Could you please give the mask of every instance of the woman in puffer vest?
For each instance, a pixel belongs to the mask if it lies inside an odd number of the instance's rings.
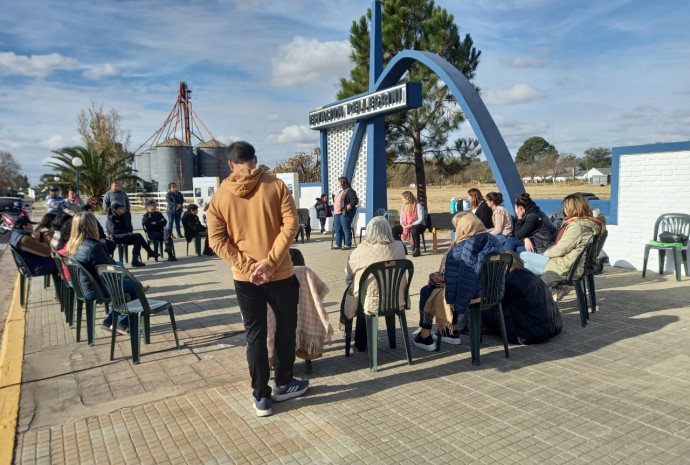
[[[530,252],[521,252],[520,257],[525,264],[525,268],[540,276],[549,287],[554,286],[566,276],[576,257],[583,249],[592,236],[602,234],[605,225],[598,219],[594,217],[592,209],[587,200],[579,194],[571,194],[564,198],[563,203],[564,220],[556,238],[555,243],[541,254]]]

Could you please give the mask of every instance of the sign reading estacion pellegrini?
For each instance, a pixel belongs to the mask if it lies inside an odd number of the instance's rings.
[[[421,84],[408,82],[373,93],[360,95],[346,101],[342,101],[330,106],[319,109],[309,113],[309,124],[311,129],[324,129],[348,123],[357,120],[368,119],[372,117],[420,107],[422,103],[421,92]]]

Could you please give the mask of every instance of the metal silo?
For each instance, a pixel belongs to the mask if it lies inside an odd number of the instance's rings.
[[[219,177],[221,181],[230,175],[230,169],[227,162],[228,150],[227,146],[212,138],[211,140],[203,142],[197,145],[197,163],[199,176],[214,177]]]
[[[194,162],[193,157],[192,147],[188,145],[176,138],[169,139],[157,146],[155,159],[152,160],[152,174],[157,175],[158,190],[167,190],[168,184],[174,181],[178,186],[179,191],[192,189],[193,165]]]
[[[144,186],[151,183],[152,174],[151,173],[151,161],[150,150],[147,149],[142,152],[136,156],[137,170],[137,176],[141,178],[143,181]]]

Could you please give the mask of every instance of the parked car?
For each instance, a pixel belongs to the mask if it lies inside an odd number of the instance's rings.
[[[585,199],[589,201],[594,200],[600,200],[599,197],[592,193],[582,192],[577,192],[574,194],[578,194],[584,197]]]

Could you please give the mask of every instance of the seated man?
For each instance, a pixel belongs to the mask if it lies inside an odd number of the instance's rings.
[[[56,294],[59,290],[58,271],[55,262],[51,256],[51,252],[50,245],[39,240],[33,236],[33,222],[26,217],[19,217],[15,222],[13,226],[13,230],[9,241],[10,245],[16,248],[26,263],[32,276],[38,276],[51,275],[55,284]]]
[[[157,209],[157,205],[155,200],[152,199],[147,201],[146,205],[147,211],[142,218],[142,225],[148,236],[149,240],[163,242],[165,245],[165,251],[168,255],[168,261],[176,261],[174,247],[171,235],[171,231],[165,228],[167,221],[163,215]]]
[[[191,242],[196,236],[205,237],[205,241],[203,254],[210,256],[215,254],[210,248],[208,244],[208,235],[207,228],[203,225],[201,223],[198,217],[198,206],[195,204],[189,204],[185,213],[182,217],[182,224],[184,228],[184,235],[187,242]]]
[[[157,258],[159,254],[151,249],[143,236],[139,233],[133,233],[133,228],[125,213],[124,206],[116,202],[111,205],[111,213],[108,217],[106,224],[106,229],[113,240],[117,244],[133,245],[132,260],[131,265],[134,267],[141,267],[145,266],[140,257],[141,248],[145,249],[149,257]]]

